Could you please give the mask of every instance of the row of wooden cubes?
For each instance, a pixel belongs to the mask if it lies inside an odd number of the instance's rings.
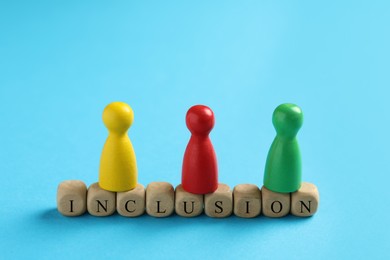
[[[233,212],[237,216],[245,218],[253,218],[262,214],[268,217],[283,217],[290,213],[296,216],[304,217],[311,216],[316,213],[319,202],[319,195],[317,187],[310,183],[303,183],[300,189],[293,193],[279,193],[273,192],[264,187],[260,190],[255,184],[244,184],[236,185],[232,192],[228,185],[220,184],[217,190],[213,193],[202,195],[187,193],[180,184],[175,188],[168,182],[151,182],[146,189],[140,184],[133,190],[125,192],[112,192],[101,189],[97,183],[92,184],[88,189],[82,181],[71,180],[62,182],[58,187],[57,196],[58,211],[65,216],[78,216],[83,214],[87,211],[94,216],[110,216],[116,211],[121,215],[127,217],[136,217],[142,215],[146,209],[147,214],[156,217],[167,217],[174,213],[184,217],[194,217],[204,213],[210,217],[221,218],[230,216]]]

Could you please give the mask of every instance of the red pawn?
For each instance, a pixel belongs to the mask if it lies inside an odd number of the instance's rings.
[[[186,124],[192,135],[188,144],[184,155],[182,171],[182,188],[188,192],[196,194],[205,194],[214,192],[218,186],[218,172],[216,155],[213,146],[209,137],[210,132],[214,126],[215,120],[213,112],[209,107],[201,105],[196,105],[189,109],[186,116]]]

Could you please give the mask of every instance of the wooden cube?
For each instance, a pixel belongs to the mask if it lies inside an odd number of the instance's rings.
[[[280,193],[274,192],[270,190],[263,186],[261,192],[262,190],[262,211],[265,216],[274,218],[286,216],[290,211],[290,193]]]
[[[101,188],[100,188],[98,183],[94,183],[88,188],[87,201],[87,208],[89,213],[94,216],[107,216],[111,215],[115,212],[116,208],[116,193],[114,192],[108,191]]]
[[[205,203],[205,214],[210,217],[217,218],[222,218],[227,217],[231,215],[233,210],[233,199],[232,192],[229,187],[228,185],[220,183],[216,191],[212,193],[208,194],[206,194],[204,199]]]
[[[137,184],[137,186],[132,190],[124,192],[117,192],[117,196],[116,200],[117,204],[117,212],[121,215],[127,217],[135,217],[144,214],[145,210],[145,189],[143,185],[139,184]]]
[[[76,180],[68,180],[60,183],[57,190],[57,208],[60,213],[65,216],[77,216],[81,215],[85,213],[87,209],[87,188],[83,181]]]
[[[256,185],[250,184],[240,184],[234,187],[233,193],[234,209],[234,215],[245,218],[253,218],[259,215],[261,211],[261,194],[260,190]]]
[[[204,202],[204,196],[199,194],[193,194],[186,191],[182,188],[182,185],[178,185],[175,190],[175,208],[176,214],[177,214],[184,217],[194,217],[199,215],[202,214],[203,210]]]
[[[174,212],[174,190],[173,186],[169,183],[165,182],[152,182],[147,186],[146,191],[146,211],[150,216],[159,217],[166,217],[170,215]]]
[[[299,190],[291,194],[291,214],[301,217],[306,217],[311,216],[315,214],[318,208],[319,202],[319,193],[317,188],[314,184],[303,182]]]

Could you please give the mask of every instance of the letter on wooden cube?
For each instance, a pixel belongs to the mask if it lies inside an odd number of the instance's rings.
[[[264,215],[268,217],[274,217],[274,218],[286,216],[290,211],[290,193],[279,193],[271,191],[265,187],[263,186],[261,192],[262,190],[262,209],[263,215]]]
[[[251,218],[255,217],[259,215],[261,211],[261,193],[259,189],[256,185],[250,184],[240,184],[234,187],[233,193],[234,209],[234,215],[245,218]]]
[[[83,181],[75,180],[67,180],[69,181],[64,181],[59,184],[57,191],[57,206],[58,210],[62,215],[67,216],[77,216],[81,215],[85,213],[87,208],[87,188]]]
[[[319,193],[317,188],[314,184],[308,183],[303,182],[299,190],[291,194],[291,214],[301,217],[306,217],[311,216],[315,214],[318,208],[319,202]]]
[[[108,191],[103,189],[99,187],[98,183],[94,183],[88,188],[87,203],[87,208],[89,213],[94,216],[107,216],[111,215],[115,212],[116,208],[116,193],[114,192]]]
[[[166,217],[170,215],[174,212],[174,190],[173,186],[169,183],[165,182],[152,182],[147,186],[146,191],[146,211],[150,216],[159,217]]]
[[[139,184],[137,184],[137,186],[132,190],[124,192],[117,192],[117,212],[121,215],[127,217],[135,217],[144,214],[145,210],[145,189],[143,185]]]
[[[227,217],[230,216],[233,210],[233,199],[232,192],[229,187],[228,185],[220,183],[216,191],[212,193],[208,194],[205,195],[205,214],[210,217],[219,218]]]
[[[198,194],[193,194],[185,191],[182,187],[182,185],[178,185],[175,190],[175,208],[176,214],[177,214],[184,217],[194,217],[199,215],[202,214],[203,210],[204,202],[203,203],[204,197],[205,196]]]

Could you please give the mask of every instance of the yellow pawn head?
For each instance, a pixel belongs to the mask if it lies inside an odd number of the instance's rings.
[[[126,132],[133,123],[134,115],[132,108],[127,104],[123,102],[113,102],[106,106],[103,112],[103,121],[105,125],[110,132],[115,133],[122,134]]]

